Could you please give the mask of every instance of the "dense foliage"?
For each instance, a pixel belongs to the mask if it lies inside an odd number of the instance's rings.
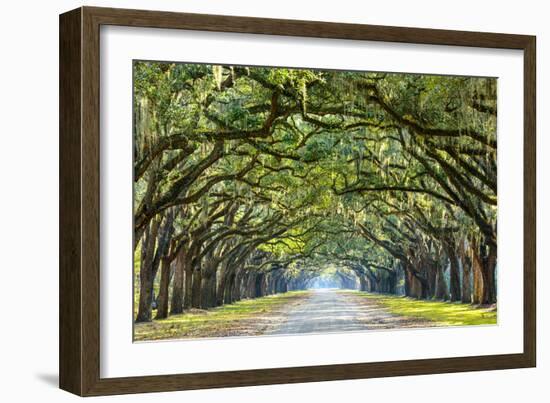
[[[483,304],[495,302],[497,174],[496,169],[496,79],[484,78],[288,69],[146,62],[134,62],[134,219],[136,265],[139,272],[139,303],[137,321],[151,321],[154,307],[159,318],[191,308],[209,308],[249,297],[306,288],[316,281],[365,290]]]

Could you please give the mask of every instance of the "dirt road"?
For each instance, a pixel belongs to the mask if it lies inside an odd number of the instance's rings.
[[[353,293],[332,289],[312,290],[308,297],[300,304],[292,307],[286,314],[284,319],[265,333],[271,335],[335,332],[381,329],[423,327],[433,326],[435,324],[417,319],[403,317],[391,314],[388,310],[376,303],[360,297]]]

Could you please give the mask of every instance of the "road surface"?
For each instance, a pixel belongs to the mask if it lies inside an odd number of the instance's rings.
[[[432,326],[435,324],[416,319],[393,315],[385,308],[365,298],[361,298],[354,294],[334,289],[318,289],[311,292],[308,298],[299,304],[292,307],[286,314],[284,319],[265,333],[274,335],[334,332],[380,329],[422,327]]]

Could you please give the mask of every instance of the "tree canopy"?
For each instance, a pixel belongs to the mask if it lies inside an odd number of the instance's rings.
[[[134,245],[139,274],[139,321],[152,320],[152,306],[160,318],[193,307],[207,308],[245,298],[307,287],[318,281],[367,290],[485,304],[495,302],[497,188],[496,79],[489,78],[150,62],[134,62]]]

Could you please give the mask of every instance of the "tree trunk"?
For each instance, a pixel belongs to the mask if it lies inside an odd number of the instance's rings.
[[[226,285],[225,283],[223,298],[224,298],[224,304],[230,304],[234,301],[233,297],[233,293],[235,278],[235,273],[231,273],[226,281]]]
[[[424,273],[427,279],[428,286],[427,297],[430,298],[434,298],[437,293],[437,270],[438,262],[434,261],[434,259],[428,256],[429,257],[424,258],[422,262],[423,267],[425,267]]]
[[[466,240],[461,241],[459,252],[462,265],[462,302],[468,303],[472,302],[472,289],[471,285],[472,279],[471,280],[472,272],[472,267],[471,258],[466,252]]]
[[[210,279],[209,275],[210,274],[205,272],[202,276],[201,283],[200,304],[200,308],[203,309],[208,309],[209,307],[209,293],[210,295],[209,288],[211,279]]]
[[[460,270],[459,261],[459,257],[457,253],[455,239],[450,235],[443,238],[443,243],[444,249],[449,260],[450,273],[450,285],[449,290],[450,296],[450,300],[454,302],[461,300]]]
[[[454,302],[462,300],[461,299],[460,271],[458,258],[454,249],[451,244],[448,249],[448,255],[450,263],[450,300]]]
[[[235,275],[234,280],[232,284],[231,297],[231,301],[234,302],[238,301],[242,299],[242,289],[241,285],[243,274],[239,271],[237,271]]]
[[[475,250],[474,242],[472,248],[472,262],[473,282],[472,303],[477,304],[482,304],[484,299],[484,286],[482,262]]]
[[[183,309],[186,310],[192,308],[192,291],[193,293],[192,287],[193,271],[192,260],[191,256],[187,255],[185,261],[185,269],[184,290],[184,294]]]
[[[211,308],[216,306],[216,274],[215,270],[211,271],[210,270],[207,272],[205,272],[202,278],[201,301],[201,308],[206,309]]]
[[[266,275],[266,285],[265,294],[267,295],[271,295],[276,293],[277,292],[277,288],[278,278],[271,272]]]
[[[391,294],[396,294],[397,280],[397,275],[395,272],[392,272],[388,273],[388,292]]]
[[[216,306],[220,306],[224,304],[224,294],[227,280],[225,275],[223,275],[220,279],[219,284],[216,291]]]
[[[174,217],[174,213],[173,209],[169,209],[165,217],[163,226],[159,227],[158,234],[157,250],[152,263],[152,276],[150,293],[151,297],[151,303],[154,309],[158,309],[158,302],[155,298],[154,291],[154,283],[158,272],[163,260],[168,256],[170,247],[170,241],[172,237],[174,229],[173,225]]]
[[[444,269],[442,265],[438,264],[436,267],[436,271],[435,298],[439,300],[447,300],[448,298],[447,287],[445,280],[444,273]]]
[[[490,304],[495,303],[497,298],[496,293],[496,282],[495,278],[496,262],[496,256],[497,248],[493,245],[489,245],[473,240],[472,243],[472,263],[474,278],[474,282],[473,303],[478,304]]]
[[[421,283],[417,277],[410,270],[406,270],[406,275],[408,279],[409,288],[409,292],[408,296],[410,297],[419,299],[424,298],[423,293],[423,288]]]
[[[484,304],[491,304],[496,303],[497,299],[496,292],[496,279],[495,275],[496,267],[496,246],[486,245],[486,254],[483,260],[483,271],[485,283],[486,283],[484,299],[485,299]]]
[[[411,290],[410,277],[408,272],[405,268],[405,264],[401,264],[400,267],[401,272],[403,277],[403,282],[404,286],[403,287],[403,291],[405,296],[410,296],[411,294]]]
[[[179,252],[176,260],[174,277],[172,289],[172,294],[170,312],[172,314],[179,314],[183,312],[184,302],[184,280],[186,264],[185,265],[186,258],[186,254],[183,247],[182,247]]]
[[[370,275],[368,276],[369,284],[369,292],[377,292],[379,291],[379,287],[378,280],[375,275]]]
[[[219,284],[217,285],[216,296],[216,306],[220,306],[224,304],[224,294],[226,289],[227,279],[228,274],[227,273],[227,268],[226,266],[222,266],[222,270],[220,271],[219,278]]]
[[[242,287],[243,289],[242,294],[244,298],[254,298],[256,289],[256,276],[254,273],[248,272],[242,276],[242,282],[243,286]]]
[[[264,294],[263,283],[264,277],[263,273],[258,273],[256,276],[255,280],[254,293],[254,298],[258,297],[262,297]]]
[[[136,319],[136,322],[150,322],[152,319],[152,298],[153,268],[153,261],[160,219],[155,219],[152,223],[149,231],[145,237],[144,242],[146,250],[145,253],[145,259],[141,261],[140,274],[140,288],[138,312]]]
[[[412,268],[409,263],[403,262],[404,269],[405,275],[405,288],[408,292],[406,295],[413,298],[421,299],[425,299],[427,296],[427,282],[419,277],[419,274],[414,272]]]
[[[164,257],[161,262],[160,287],[159,286],[158,305],[157,310],[156,319],[163,319],[168,316],[169,288],[171,273],[170,263],[168,258]]]
[[[368,286],[367,282],[366,277],[365,275],[361,275],[359,276],[360,286],[360,291],[367,291],[367,286]]]
[[[202,276],[202,272],[200,267],[196,267],[193,271],[192,280],[192,285],[191,306],[194,308],[201,308],[201,296]]]

